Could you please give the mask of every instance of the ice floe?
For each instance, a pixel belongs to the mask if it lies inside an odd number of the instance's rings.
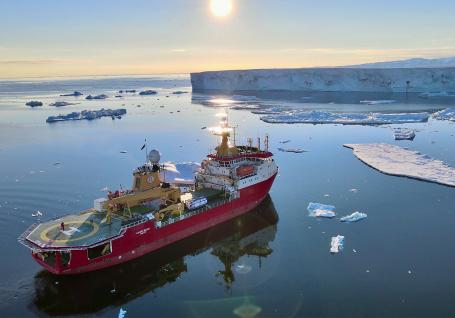
[[[116,117],[120,119],[122,115],[125,115],[127,111],[124,108],[112,110],[113,109],[106,109],[102,108],[104,109],[91,111],[89,110],[84,110],[80,112],[73,112],[65,115],[51,116],[47,118],[46,122],[50,123],[63,121],[84,120],[90,120],[97,119],[103,117]]]
[[[400,147],[395,145],[385,144],[345,144],[344,147],[351,148],[355,156],[360,160],[370,166],[386,174],[398,176],[402,176],[437,183],[444,185],[455,187],[455,168],[451,167],[440,160],[435,160],[426,155],[420,154],[419,152]]]
[[[397,124],[403,123],[428,122],[429,114],[425,112],[419,113],[337,113],[333,113],[321,111],[298,111],[291,111],[273,115],[269,115],[260,117],[261,120],[268,123],[286,123],[291,124],[296,123],[319,124],[340,124],[363,125]]]
[[[331,238],[331,245],[330,252],[332,253],[336,253],[340,252],[343,248],[344,244],[344,239],[345,237],[341,235],[337,235],[337,236]]]
[[[53,103],[48,104],[50,105],[48,106],[58,107],[62,107],[71,105],[75,105],[75,103],[72,103],[64,101],[57,101]]]
[[[394,131],[394,136],[395,140],[413,140],[415,137],[415,130],[407,128],[395,128]]]
[[[108,98],[108,96],[104,94],[99,94],[101,95],[89,95],[85,98],[88,100],[100,100]]]
[[[143,96],[148,95],[156,95],[157,93],[157,91],[151,90],[144,90],[146,91],[142,91],[138,94]]]
[[[361,220],[367,218],[367,214],[356,211],[356,212],[353,213],[349,215],[347,215],[341,218],[340,219],[341,222],[348,222],[346,223],[356,222]]]
[[[306,150],[298,148],[278,148],[279,151],[283,152],[300,153],[307,152]]]
[[[332,218],[336,216],[335,210],[335,206],[318,203],[316,203],[310,202],[307,208],[308,212],[309,212],[309,216],[316,217]]]
[[[437,112],[432,115],[433,118],[439,120],[443,120],[454,121],[455,123],[455,108],[448,108]]]
[[[364,100],[360,101],[360,104],[371,105],[389,104],[392,104],[398,102],[395,100]]]
[[[78,91],[74,91],[73,93],[65,94],[63,94],[59,95],[64,97],[68,96],[73,96],[75,97],[83,95],[82,93]]]
[[[41,211],[37,210],[36,212],[32,213],[33,218],[34,217],[38,217],[43,215]]]

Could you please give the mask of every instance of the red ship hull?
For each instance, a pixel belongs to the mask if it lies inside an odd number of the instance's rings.
[[[171,224],[161,227],[156,227],[154,220],[148,221],[129,228],[120,236],[111,240],[111,253],[92,260],[87,259],[87,249],[72,250],[69,264],[64,267],[59,265],[51,266],[42,260],[37,254],[33,254],[34,259],[42,266],[54,274],[59,274],[63,275],[83,273],[102,269],[123,263],[142,256],[156,250],[214,226],[222,223],[245,213],[256,207],[267,195],[274,181],[276,174],[268,179],[240,190],[240,197],[223,205],[211,209],[204,212]]]

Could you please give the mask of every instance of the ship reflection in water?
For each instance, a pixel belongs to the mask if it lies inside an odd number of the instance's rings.
[[[35,284],[36,294],[33,306],[39,311],[51,315],[69,315],[94,313],[110,306],[120,306],[148,293],[152,292],[174,282],[184,273],[188,271],[185,259],[209,251],[224,264],[224,269],[214,270],[213,274],[216,278],[217,282],[222,281],[228,289],[235,281],[235,275],[245,273],[251,270],[251,266],[241,264],[233,268],[235,262],[245,255],[257,257],[259,264],[274,251],[268,246],[275,238],[278,215],[271,199],[268,195],[261,204],[251,212],[188,238],[138,259],[118,266],[90,273],[72,276],[55,276],[46,271],[39,272],[35,278]]]

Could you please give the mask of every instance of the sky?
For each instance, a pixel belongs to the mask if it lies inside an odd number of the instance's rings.
[[[0,78],[67,76],[183,73],[209,70],[333,66],[421,57],[429,58],[455,56],[455,1],[451,0],[267,0],[234,0],[232,13],[225,17],[216,17],[210,10],[210,0],[38,0],[0,0]]]

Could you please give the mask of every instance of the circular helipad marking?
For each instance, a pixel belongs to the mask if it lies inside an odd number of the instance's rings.
[[[79,226],[83,224],[88,224],[86,225],[92,226],[92,230],[88,233],[84,235],[74,238],[69,237],[66,239],[55,239],[49,238],[48,234],[53,230],[60,227],[60,224],[56,224],[46,229],[41,232],[40,237],[43,241],[51,241],[54,243],[63,243],[82,240],[93,235],[97,232],[98,232],[99,228],[98,224],[89,222],[87,221],[82,222],[72,221],[68,221],[70,222],[65,222],[65,226],[75,225]],[[57,233],[61,233],[60,231]]]

